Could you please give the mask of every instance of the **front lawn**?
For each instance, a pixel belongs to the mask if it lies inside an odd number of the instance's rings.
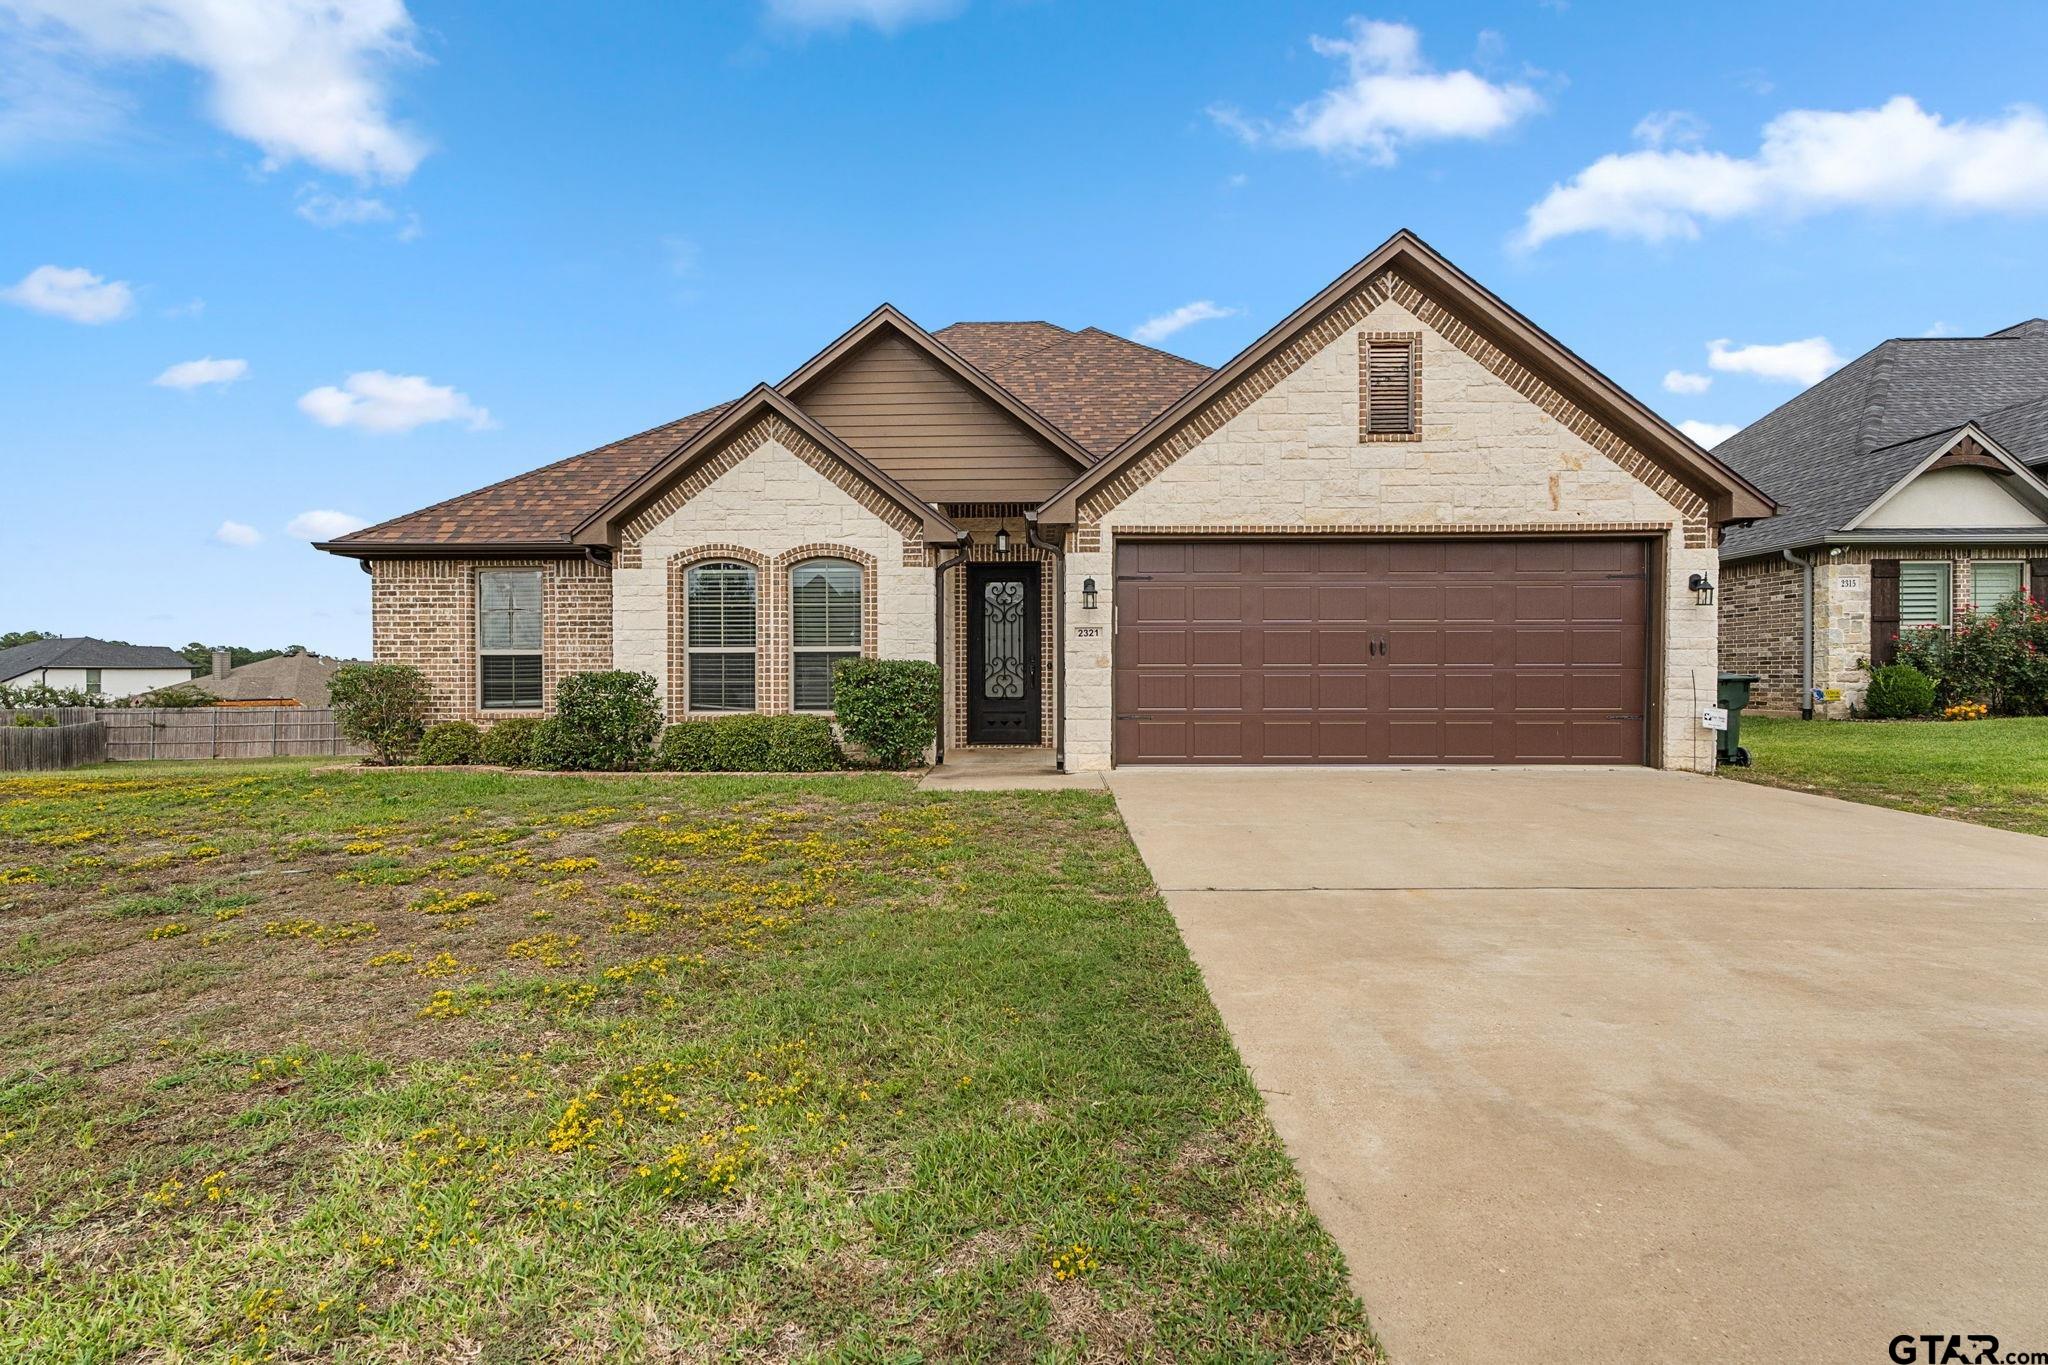
[[[2048,836],[2048,717],[2006,718],[1964,722],[1801,721],[1796,719],[1743,717],[1740,737],[1754,758],[1751,769],[1722,768],[1726,776]]]
[[[0,783],[0,1359],[851,1360],[1376,1360],[1364,1316],[1108,797],[1094,792],[919,794],[898,778],[589,780],[476,773],[330,773],[287,764],[113,769]]]

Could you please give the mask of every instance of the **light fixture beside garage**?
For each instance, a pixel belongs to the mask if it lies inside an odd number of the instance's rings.
[[[1082,605],[1084,610],[1095,610],[1098,606],[1098,597],[1096,581],[1093,577],[1085,577],[1082,584]]]
[[[1714,602],[1715,587],[1705,573],[1694,572],[1689,576],[1688,589],[1693,592],[1697,603],[1703,606],[1712,606]]]

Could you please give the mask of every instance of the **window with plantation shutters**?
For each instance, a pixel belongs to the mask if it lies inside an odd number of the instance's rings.
[[[1902,562],[1899,567],[1899,618],[1902,631],[1931,626],[1946,628],[1950,623],[1951,591],[1951,565],[1945,561]]]
[[[1416,429],[1415,343],[1409,340],[1368,342],[1365,369],[1365,429],[1367,435],[1411,435]]]
[[[686,640],[687,704],[690,711],[752,711],[756,704],[756,574],[751,565],[730,561],[713,561],[689,568],[686,578]]]
[[[2004,561],[1973,561],[1971,568],[1971,588],[1972,608],[1979,615],[1991,613],[2011,600],[2021,596],[2024,584],[2024,565],[2020,560]]]
[[[833,705],[832,668],[839,659],[860,657],[862,641],[862,571],[858,565],[837,559],[817,559],[798,564],[791,573],[791,708],[800,711],[830,711]]]
[[[484,709],[539,709],[542,704],[542,579],[540,569],[483,571],[478,576],[479,704]]]

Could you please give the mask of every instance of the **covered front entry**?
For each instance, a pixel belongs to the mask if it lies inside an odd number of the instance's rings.
[[[967,565],[967,741],[971,744],[1037,745],[1041,740],[1040,567],[1037,562],[1011,561]]]
[[[1121,540],[1116,553],[1115,756],[1118,763],[1644,763],[1646,757],[1651,544],[1640,539],[1473,539],[1438,540]]]

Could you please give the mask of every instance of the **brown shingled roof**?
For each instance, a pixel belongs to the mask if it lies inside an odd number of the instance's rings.
[[[1046,322],[958,322],[931,335],[996,383],[1068,442],[1070,453],[1100,457],[1208,374],[1208,368],[1093,328],[1075,333]],[[724,414],[729,402],[321,544],[341,554],[454,551],[467,546],[519,547],[522,551],[573,550],[572,536],[599,510]]]
[[[1091,327],[1009,360],[984,367],[992,377],[1099,458],[1210,374],[1208,367]]]
[[[932,334],[971,364],[988,372],[995,366],[1006,363],[1074,334],[1067,329],[1042,321],[1013,322],[956,322]]]
[[[731,406],[727,402],[635,435],[329,541],[344,552],[349,548],[394,544],[413,545],[562,542],[566,546],[572,533],[589,515]]]

